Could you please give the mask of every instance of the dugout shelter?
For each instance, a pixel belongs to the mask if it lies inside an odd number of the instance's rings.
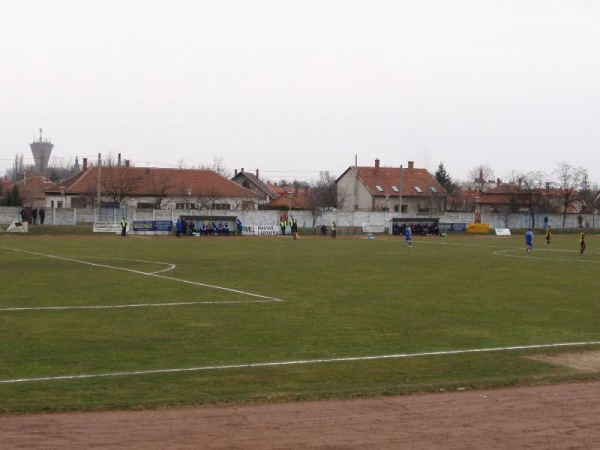
[[[231,216],[209,215],[200,215],[182,214],[181,216],[184,223],[184,229],[182,230],[182,234],[190,234],[211,236],[212,235],[224,235],[225,231],[218,231],[221,225],[223,230],[226,224],[229,230],[228,235],[232,235],[236,234],[236,221],[237,217]],[[202,229],[206,230],[201,232]]]
[[[410,225],[414,235],[439,235],[439,218],[427,217],[399,217],[390,219],[389,234],[394,235],[403,235],[407,225]]]

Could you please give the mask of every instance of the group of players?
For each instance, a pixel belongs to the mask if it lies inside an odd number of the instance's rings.
[[[526,250],[528,254],[532,254],[531,253],[533,246],[533,232],[530,227],[525,234],[525,238]],[[586,248],[585,233],[581,232],[579,237],[580,249],[580,256],[582,256]],[[545,246],[549,247],[551,242],[552,230],[551,226],[549,224],[546,229],[545,240]]]

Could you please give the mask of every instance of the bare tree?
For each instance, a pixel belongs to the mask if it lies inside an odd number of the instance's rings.
[[[15,154],[15,159],[12,168],[6,170],[6,176],[10,179],[16,181],[20,180],[29,168],[33,168],[35,166],[26,167],[24,163],[24,158],[22,154],[21,155]]]
[[[579,194],[580,198],[585,202],[587,209],[592,208],[591,210],[593,213],[593,204],[595,195],[593,194],[598,191],[588,179],[588,175],[586,172],[584,179],[581,184]]]
[[[121,167],[110,165],[102,169],[101,183],[105,196],[109,198],[110,203],[117,204],[121,204],[133,196],[142,180],[142,175],[130,167]]]
[[[232,172],[225,168],[224,161],[222,157],[214,155],[212,164],[200,164],[197,168],[205,170],[210,170],[219,174],[226,178],[230,179],[232,177],[231,173]]]
[[[175,186],[172,182],[168,174],[164,171],[150,171],[150,178],[148,181],[150,188],[150,194],[153,199],[154,207],[156,209],[161,209],[170,204],[172,200],[170,199],[169,195]]]
[[[319,179],[312,182],[309,188],[308,193],[306,208],[311,211],[313,220],[313,228],[318,218],[324,210],[331,209],[338,209],[342,208],[347,198],[347,194],[338,188],[333,177],[327,171],[319,173]]]
[[[74,164],[71,164],[61,159],[53,158],[47,170],[47,175],[49,180],[56,183],[69,177],[77,173],[78,169]]]
[[[489,166],[485,165],[479,165],[471,170],[468,174],[470,180],[474,182],[477,189],[482,192],[484,191],[486,187],[490,182],[495,177],[494,172]]]
[[[535,213],[540,212],[544,209],[545,201],[544,190],[546,181],[549,177],[543,172],[538,171],[536,172],[530,172],[524,175],[519,175],[522,199],[526,204],[532,220],[532,227],[535,227]]]
[[[561,199],[561,204],[563,208],[563,228],[566,223],[567,208],[578,196],[578,191],[581,187],[584,180],[587,180],[587,170],[582,167],[575,167],[565,162],[560,162],[555,172],[556,178],[562,194]]]
[[[198,193],[195,197],[196,205],[198,209],[211,209],[216,200],[220,198],[218,194],[214,188],[209,189],[211,190],[203,191],[198,188]]]

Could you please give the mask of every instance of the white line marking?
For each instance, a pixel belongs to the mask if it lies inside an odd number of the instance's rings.
[[[66,375],[62,376],[27,378],[0,380],[0,384],[32,382],[68,380],[117,377],[172,373],[176,373],[200,371],[210,371],[232,369],[269,367],[299,365],[340,362],[368,361],[372,360],[405,358],[431,356],[441,356],[474,353],[494,352],[533,349],[600,345],[600,341],[592,341],[588,342],[581,342],[516,346],[489,348],[410,353],[371,356],[330,358],[275,362],[251,363],[214,366],[206,366],[185,368],[146,370],[97,374]]]
[[[40,256],[89,265],[94,267],[98,267],[124,271],[136,274],[172,281],[198,286],[221,290],[225,291],[249,296],[262,299],[265,301],[281,302],[284,300],[277,298],[226,287],[197,282],[161,275],[151,272],[150,273],[137,270],[103,264],[94,263],[87,261],[47,254],[19,249],[9,248],[4,247],[3,249]]]
[[[138,259],[124,258],[118,258],[98,257],[94,257],[89,259],[100,259],[116,261],[131,261],[145,263],[158,265],[167,266],[165,269],[148,272],[149,273],[161,273],[176,269],[176,264],[157,261],[151,261]],[[120,269],[120,267],[112,266],[116,269]]]
[[[550,251],[554,252],[578,254],[580,253],[576,251],[556,250],[540,250],[534,251],[531,255],[515,254],[507,253],[515,250],[501,250],[493,252],[495,255],[513,258],[523,258],[533,260],[549,260],[555,262],[575,262],[573,261],[592,263],[599,263],[600,261],[587,259],[583,257],[569,259],[561,258],[552,258],[545,256],[538,256],[540,255],[544,255],[545,253]]]
[[[0,312],[15,311],[55,310],[74,310],[97,309],[109,309],[128,308],[151,307],[189,306],[207,304],[239,304],[262,303],[270,303],[275,300],[267,299],[265,300],[253,300],[231,301],[224,300],[222,301],[209,301],[187,302],[159,303],[154,304],[150,303],[131,304],[119,305],[102,305],[80,306],[58,306],[36,307],[19,307],[1,308]]]

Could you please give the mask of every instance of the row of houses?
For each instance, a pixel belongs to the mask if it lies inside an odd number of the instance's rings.
[[[231,180],[212,170],[133,167],[126,160],[123,165],[93,166],[84,157],[81,171],[57,183],[51,183],[41,176],[26,176],[16,182],[24,206],[54,208],[92,208],[98,205],[117,205],[140,209],[215,210],[255,210],[263,208],[286,209],[311,209],[311,193],[309,185],[300,183],[277,184],[262,180],[258,171],[236,170]],[[405,167],[385,167],[377,158],[372,166],[349,166],[336,181],[339,211],[390,211],[411,215],[442,213],[448,211],[502,212],[509,209],[527,211],[533,206],[531,193],[518,184],[502,184],[499,179],[495,187],[483,192],[473,189],[459,190],[449,194],[427,169],[415,168],[413,160]],[[543,201],[547,212],[565,213],[561,190],[554,189],[537,192],[546,199],[535,199],[538,204]],[[576,213],[583,211],[586,205],[579,197],[573,196],[568,205],[567,212]],[[14,182],[2,181],[3,190],[11,189]]]

